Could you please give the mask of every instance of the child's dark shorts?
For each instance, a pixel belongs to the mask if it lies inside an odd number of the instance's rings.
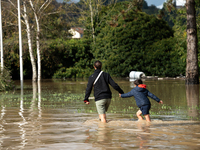
[[[151,107],[151,105],[143,105],[145,106],[141,106],[140,109],[141,110],[143,115],[145,115],[149,114],[149,111]]]

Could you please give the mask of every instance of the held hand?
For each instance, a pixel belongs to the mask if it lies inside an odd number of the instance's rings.
[[[121,94],[119,92],[119,97],[121,97]]]
[[[163,104],[163,102],[164,101],[160,100],[159,104]]]
[[[84,103],[87,104],[87,105],[91,103],[89,102]]]

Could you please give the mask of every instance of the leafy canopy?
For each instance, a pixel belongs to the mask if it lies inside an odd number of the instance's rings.
[[[114,11],[106,17],[107,22],[99,27],[99,32],[96,37],[96,44],[93,45],[93,52],[95,59],[102,60],[104,68],[103,69],[107,71],[111,74],[117,76],[128,76],[129,72],[133,70],[147,72],[147,74],[153,74],[147,68],[152,63],[160,65],[160,57],[164,55],[162,54],[166,51],[172,50],[174,48],[158,50],[157,57],[150,57],[154,54],[149,53],[153,47],[149,47],[152,45],[157,46],[153,44],[167,38],[173,37],[173,32],[171,28],[167,24],[164,20],[157,19],[155,16],[144,13],[139,11],[133,6],[131,10],[129,3],[124,2],[117,5]],[[109,9],[105,8],[103,14],[108,14]],[[161,65],[163,66],[162,70],[165,70],[165,65]],[[167,71],[166,73],[161,75],[168,75]],[[167,56],[170,60],[171,55]],[[163,42],[164,44],[167,42]]]

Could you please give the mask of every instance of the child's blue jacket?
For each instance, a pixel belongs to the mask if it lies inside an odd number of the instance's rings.
[[[153,99],[158,102],[160,102],[160,99],[150,92],[145,88],[142,88],[137,86],[130,91],[130,92],[123,94],[121,94],[121,97],[124,98],[134,96],[134,97],[136,101],[137,106],[140,108],[142,106],[147,105],[151,105],[151,104],[148,98],[149,97]]]

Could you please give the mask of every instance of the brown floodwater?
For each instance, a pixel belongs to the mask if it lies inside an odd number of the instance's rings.
[[[199,96],[199,85],[190,86],[186,86],[184,80],[178,79],[166,79],[162,80],[152,79],[148,79],[144,80],[148,90],[163,100],[164,104],[160,105],[150,98],[152,106],[150,111],[152,122],[148,123],[145,121],[137,121],[136,113],[138,109],[136,105],[133,97],[123,99],[119,97],[117,92],[111,88],[113,95],[112,101],[107,114],[108,123],[106,124],[99,122],[94,100],[92,98],[90,105],[83,104],[84,95],[87,84],[87,80],[81,79],[75,80],[44,80],[39,84],[32,84],[31,81],[25,80],[21,89],[19,81],[15,81],[16,87],[15,91],[5,92],[1,92],[0,107],[0,149],[10,150],[12,149],[21,150],[26,149],[45,150],[43,149],[52,150],[91,150],[89,149],[101,150],[152,149],[158,150],[163,149],[175,149],[196,150],[200,149],[200,120],[199,115],[200,111]],[[121,87],[125,92],[129,92],[133,87],[133,83],[127,79],[113,78]]]

